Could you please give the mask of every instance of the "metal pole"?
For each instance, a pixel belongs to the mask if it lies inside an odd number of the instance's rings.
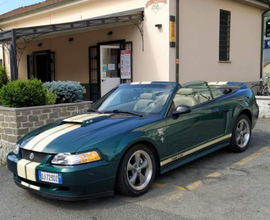
[[[179,59],[179,54],[180,50],[179,52],[180,46],[179,47],[180,40],[180,35],[179,37],[180,33],[180,0],[176,0],[176,59],[180,60]],[[180,83],[179,82],[180,69],[179,71],[179,69],[180,61],[176,63],[176,82]]]
[[[2,43],[2,48],[3,52],[2,50],[3,56],[3,66],[6,67],[5,58],[5,52],[4,47],[4,43]],[[1,28],[0,27],[0,31],[3,32],[3,29]]]
[[[18,80],[18,71],[17,56],[17,48],[16,39],[16,35],[14,30],[12,30],[12,37],[13,53],[13,60],[14,64],[13,62],[14,70],[14,76],[15,80]]]
[[[260,78],[264,77],[263,76],[263,72],[264,58],[264,24],[265,26],[264,18],[267,12],[269,12],[269,10],[265,11],[262,15],[262,30],[261,45],[261,58],[260,73]]]
[[[11,81],[14,81],[14,70],[13,59],[14,61],[13,56],[13,45],[11,44],[9,49],[10,57],[10,69]]]

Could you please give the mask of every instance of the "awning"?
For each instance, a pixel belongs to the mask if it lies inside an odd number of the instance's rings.
[[[0,42],[12,40],[13,37],[16,37],[16,39],[32,35],[43,35],[55,32],[59,32],[79,29],[84,28],[95,27],[113,24],[120,23],[135,23],[142,22],[144,18],[144,8],[140,8],[136,9],[112,14],[104,16],[97,17],[85,20],[73,22],[58,24],[54,24],[42,26],[38,26],[23,28],[19,28],[6,31],[0,33]]]
[[[97,27],[105,26],[115,24],[135,24],[139,29],[141,33],[143,40],[143,30],[140,26],[144,19],[144,8],[137,8],[139,9],[130,10],[89,19],[85,20],[66,23],[58,24],[53,24],[41,26],[28,27],[24,28],[18,28],[2,32],[0,32],[0,43],[7,44],[7,42],[11,42],[9,50],[10,50],[10,64],[11,80],[15,80],[18,79],[18,66],[20,62],[23,53],[28,44],[33,40],[41,36],[52,33],[59,33],[63,32],[87,29]],[[17,48],[17,40],[23,39],[26,45],[22,48]]]

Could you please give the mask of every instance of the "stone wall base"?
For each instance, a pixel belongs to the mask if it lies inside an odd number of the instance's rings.
[[[0,166],[6,164],[6,156],[9,152],[13,150],[16,142],[26,134],[40,127],[54,122],[58,120],[66,118],[82,113],[86,112],[91,106],[92,102],[88,101],[89,102],[84,102],[76,103],[55,105],[47,106],[43,106],[23,108],[12,108],[0,107]]]

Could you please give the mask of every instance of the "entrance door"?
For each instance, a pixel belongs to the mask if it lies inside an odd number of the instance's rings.
[[[101,84],[101,96],[103,96],[111,90],[120,84],[120,70],[119,66],[120,60],[120,46],[115,46],[103,45],[101,46],[100,47],[100,64]]]
[[[49,51],[45,51],[43,52],[35,52],[32,54],[27,56],[28,70],[28,79],[31,79],[36,78],[42,81],[43,82],[49,82],[55,79],[55,65],[54,67],[55,62],[55,57],[54,52]]]

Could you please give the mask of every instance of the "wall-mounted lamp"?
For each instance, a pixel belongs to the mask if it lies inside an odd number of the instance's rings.
[[[114,35],[113,34],[112,30],[111,32],[110,30],[107,35],[110,36]]]
[[[160,29],[162,28],[162,24],[156,24],[155,27],[158,27],[156,28]]]
[[[40,43],[36,46],[41,47],[42,45],[42,43]]]
[[[72,42],[74,41],[74,38],[68,38],[70,39],[67,41]]]

